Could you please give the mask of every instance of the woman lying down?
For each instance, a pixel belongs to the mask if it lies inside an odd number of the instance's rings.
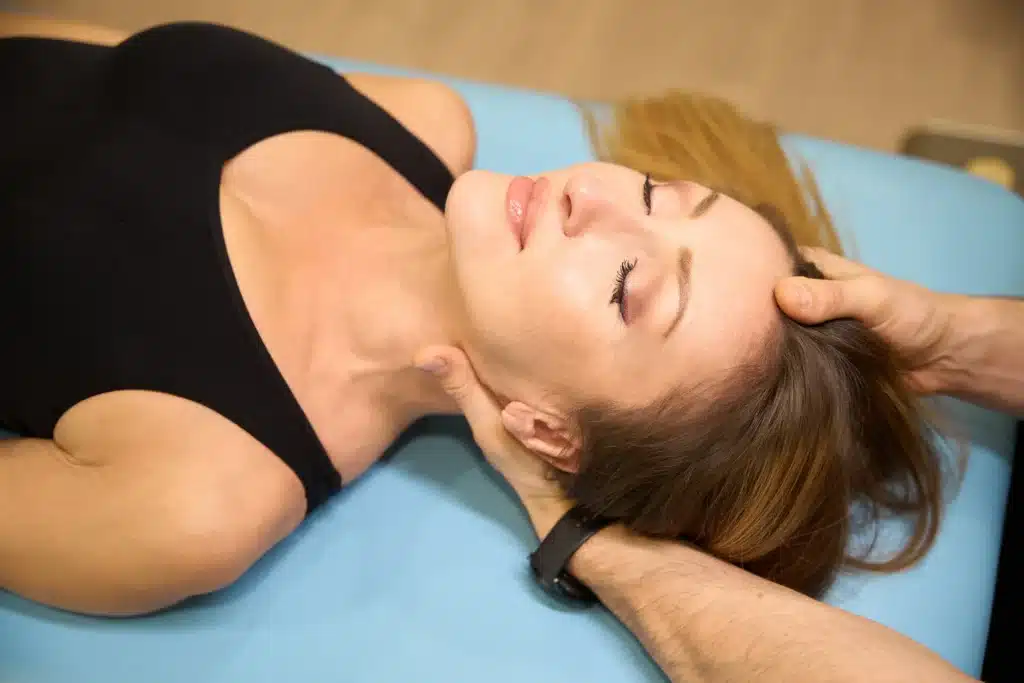
[[[10,20],[0,47],[3,147],[0,193],[0,289],[4,297],[0,426],[18,436],[0,443],[0,587],[35,601],[87,614],[142,614],[230,584],[331,496],[370,467],[403,429],[422,416],[457,410],[435,378],[413,365],[421,348],[456,346],[503,404],[505,428],[547,465],[572,500],[649,535],[684,539],[729,562],[810,595],[820,595],[844,566],[891,572],[909,566],[930,548],[939,518],[943,465],[925,419],[888,348],[852,320],[804,328],[779,314],[772,287],[784,275],[821,275],[800,256],[797,245],[839,246],[812,182],[793,175],[772,128],[746,119],[720,100],[680,93],[621,104],[605,124],[591,127],[598,161],[519,178],[473,169],[475,127],[464,101],[441,83],[334,72],[283,47],[226,27],[193,23],[159,26],[125,38]],[[899,552],[876,561],[846,548],[856,525],[896,514],[910,518],[913,531]]]

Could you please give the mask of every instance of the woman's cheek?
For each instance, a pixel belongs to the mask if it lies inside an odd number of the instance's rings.
[[[568,265],[557,271],[551,281],[549,295],[552,301],[556,304],[551,312],[555,323],[562,322],[577,325],[584,323],[587,319],[596,315],[601,302],[598,294],[601,290],[597,284],[597,279],[592,268]],[[614,277],[609,275],[605,303],[610,300],[614,289]]]

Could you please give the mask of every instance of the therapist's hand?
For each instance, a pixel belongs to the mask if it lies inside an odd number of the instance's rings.
[[[416,365],[437,377],[446,393],[453,399],[468,421],[474,438],[488,461],[505,479],[517,494],[528,513],[539,536],[544,538],[550,529],[571,506],[557,482],[550,475],[551,471],[549,465],[526,449],[507,431],[502,422],[502,408],[496,399],[479,381],[466,355],[457,348],[445,346],[426,349],[417,356]]]
[[[956,313],[962,297],[935,292],[910,282],[890,277],[820,248],[802,248],[803,255],[820,269],[827,279],[792,277],[781,280],[774,291],[780,308],[793,319],[806,324],[816,324],[839,318],[857,319],[892,345],[905,364],[909,382],[920,393],[938,393],[947,383],[945,376],[950,371],[957,341]]]

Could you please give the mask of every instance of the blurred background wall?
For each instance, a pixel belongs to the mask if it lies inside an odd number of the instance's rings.
[[[134,31],[159,22],[180,19],[212,20],[251,30],[297,49],[554,92],[577,98],[606,99],[676,88],[696,89],[726,96],[752,115],[772,120],[787,129],[885,150],[897,150],[907,129],[934,119],[1024,132],[1024,0],[292,0],[10,0],[7,6]]]

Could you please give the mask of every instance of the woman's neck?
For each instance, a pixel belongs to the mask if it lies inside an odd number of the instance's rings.
[[[344,401],[348,394],[371,402],[406,425],[427,414],[451,414],[459,411],[433,378],[413,366],[413,358],[426,346],[459,344],[462,338],[463,320],[451,264],[446,231],[441,220],[429,224],[380,227],[355,232],[336,261],[339,275],[330,279],[342,285],[324,299],[327,309],[320,317],[331,325],[318,336],[327,346],[314,355],[325,364],[323,372],[343,394],[337,400]]]

